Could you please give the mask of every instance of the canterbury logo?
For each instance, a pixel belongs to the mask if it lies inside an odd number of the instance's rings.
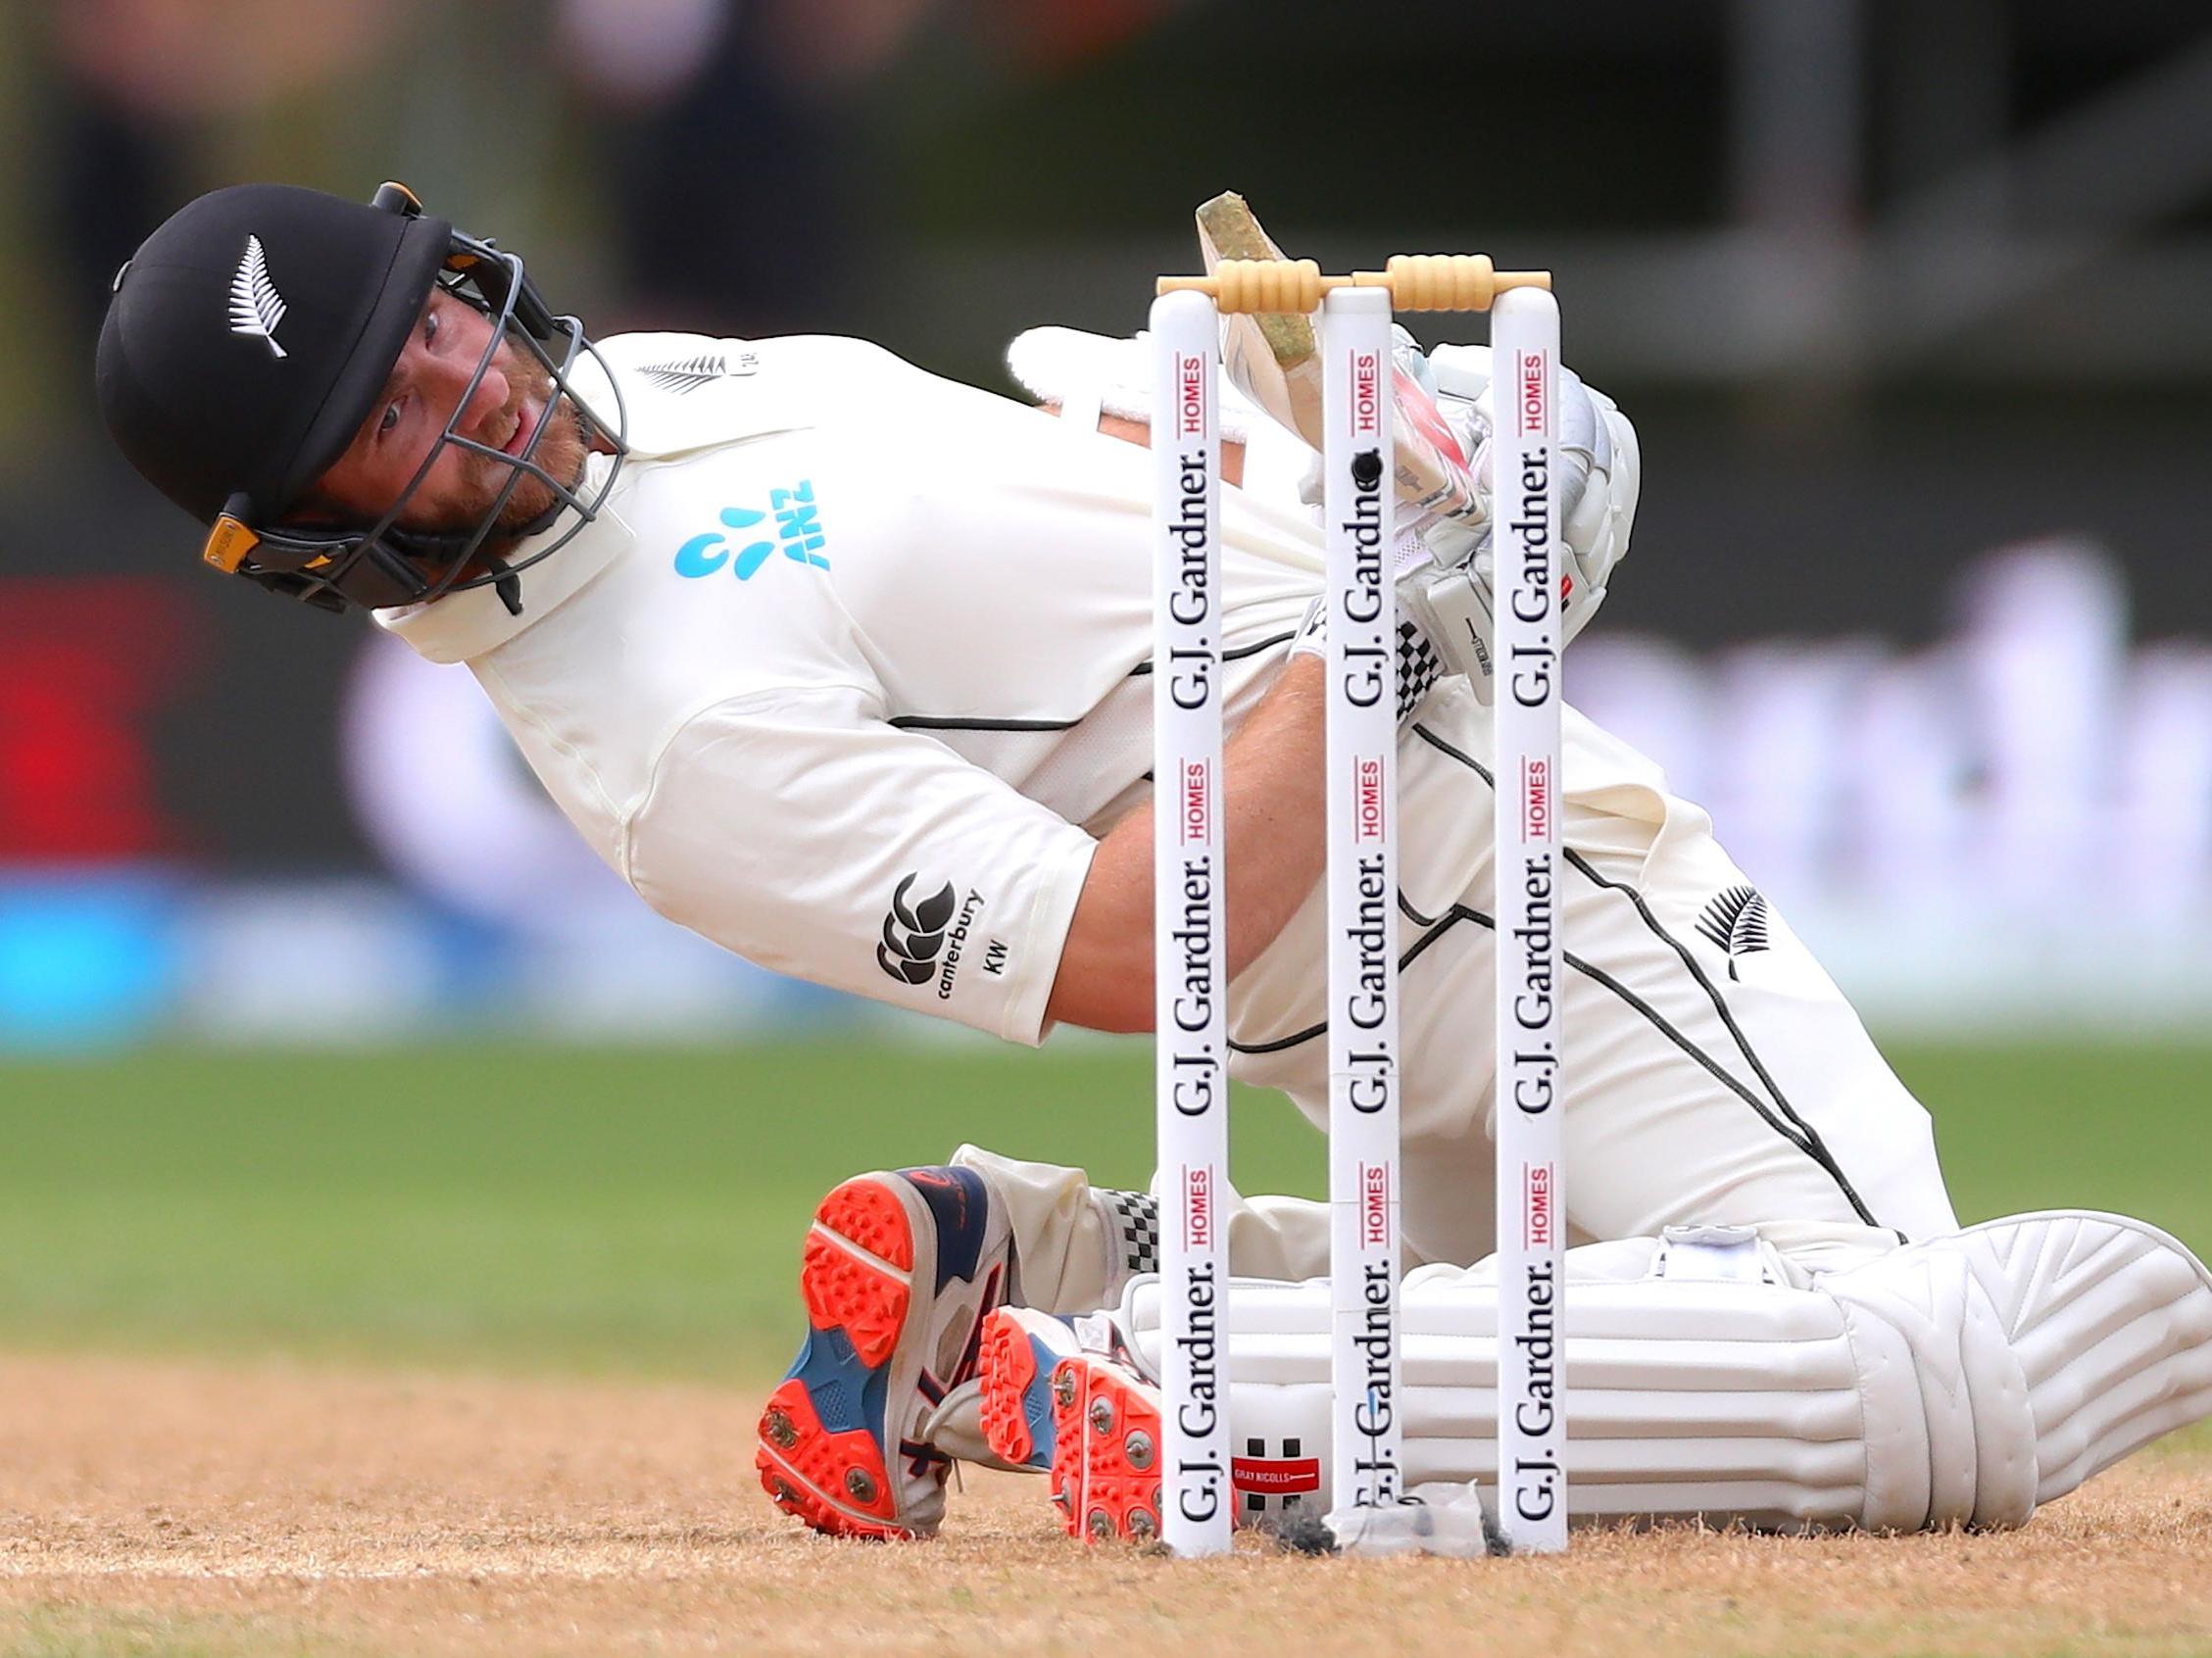
[[[1737,957],[1769,950],[1769,912],[1766,899],[1747,884],[1725,889],[1706,904],[1696,924],[1697,932],[1728,954],[1730,978],[1738,978]]]
[[[739,356],[735,368],[722,354],[702,354],[691,358],[644,366],[637,372],[663,389],[677,395],[686,395],[717,379],[752,374],[758,366],[758,358],[750,352]]]
[[[949,881],[937,893],[909,904],[909,896],[919,877],[918,872],[907,875],[896,888],[876,953],[880,967],[893,979],[916,987],[928,982],[936,972],[937,963],[956,905],[955,888]]]
[[[248,234],[246,248],[230,286],[230,330],[235,334],[263,338],[277,359],[288,355],[273,335],[288,307],[269,275],[264,249],[257,236]]]

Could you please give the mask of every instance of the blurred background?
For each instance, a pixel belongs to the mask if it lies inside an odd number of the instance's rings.
[[[808,1029],[929,1030],[764,976],[658,921],[593,860],[534,788],[463,670],[433,668],[358,623],[293,608],[199,568],[196,532],[108,452],[89,399],[90,349],[112,273],[168,212],[218,183],[276,177],[362,198],[394,175],[458,223],[524,252],[548,293],[602,331],[857,332],[941,371],[1004,389],[1003,343],[1036,321],[1134,330],[1154,272],[1193,266],[1192,206],[1237,187],[1289,247],[1338,268],[1408,248],[1474,249],[1557,270],[1571,360],[1639,421],[1647,478],[1634,557],[1572,664],[1574,701],[1662,759],[1886,1033],[2199,1029],[2212,1014],[2212,23],[2174,1],[1588,0],[1568,8],[1397,0],[1386,32],[1315,0],[23,0],[0,10],[0,308],[11,343],[0,390],[0,1048],[77,1051],[155,1041],[364,1044],[445,1036],[696,1042]]]
[[[1155,272],[1193,267],[1192,207],[1239,188],[1288,246],[1339,269],[1407,249],[1474,250],[1557,270],[1571,363],[1618,397],[1642,429],[1647,482],[1633,558],[1569,667],[1572,698],[1662,759],[1862,1005],[1908,1083],[1930,1103],[1961,1214],[2101,1203],[2212,1246],[2212,27],[2201,6],[2135,0],[1580,0],[1574,5],[1268,0],[0,0],[0,1343],[255,1347],[447,1364],[665,1371],[759,1383],[789,1353],[792,1264],[815,1198],[855,1168],[939,1160],[962,1138],[1139,1186],[1150,1175],[1149,1046],[1060,1034],[1041,1057],[775,980],[658,920],[590,856],[522,769],[467,674],[201,568],[197,533],[109,452],[90,402],[90,350],[113,271],[171,210],[220,183],[276,177],[362,198],[397,175],[445,217],[524,252],[551,296],[606,333],[638,326],[862,333],[934,369],[1005,389],[1004,342],[1037,321],[1135,330]],[[1241,1186],[1319,1191],[1321,1144],[1275,1099],[1245,1099],[1235,1116]]]

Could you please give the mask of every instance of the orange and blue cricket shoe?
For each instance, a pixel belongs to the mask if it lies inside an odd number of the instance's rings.
[[[800,1284],[810,1328],[787,1377],[770,1397],[761,1419],[757,1468],[772,1501],[816,1531],[842,1536],[896,1540],[933,1536],[941,1521],[952,1455],[944,1443],[961,1444],[952,1418],[973,1409],[983,1319],[1011,1294],[1014,1261],[1004,1204],[981,1174],[955,1166],[864,1174],[839,1185],[819,1203],[804,1249]]]
[[[990,1313],[983,1323],[981,1364],[981,1427],[991,1452],[1005,1463],[1048,1470],[1051,1499],[1067,1533],[1093,1540],[1151,1541],[1159,1536],[1162,1493],[1160,1393],[1135,1360],[1108,1315],[1069,1319],[1011,1305]]]

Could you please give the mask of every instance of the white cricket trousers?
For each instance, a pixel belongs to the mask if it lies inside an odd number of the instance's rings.
[[[1721,849],[1703,810],[1668,793],[1657,767],[1570,710],[1565,757],[1564,1000],[1564,1192],[1570,1243],[1654,1237],[1670,1224],[1753,1226],[1801,1268],[1833,1266],[1958,1228],[1937,1160],[1930,1117],[1882,1059],[1850,1005],[1759,888]],[[1490,712],[1460,684],[1433,696],[1400,744],[1403,1235],[1408,1263],[1474,1264],[1494,1247]],[[1327,1124],[1324,902],[1318,890],[1232,990],[1238,1078],[1283,1090],[1317,1128]],[[1110,1301],[1131,1256],[1077,1172],[965,1151],[1006,1190],[1031,1304],[1082,1311]],[[1240,1276],[1300,1280],[1327,1273],[1328,1222],[1324,1203],[1264,1195],[1244,1200],[1231,1216],[1231,1268]]]

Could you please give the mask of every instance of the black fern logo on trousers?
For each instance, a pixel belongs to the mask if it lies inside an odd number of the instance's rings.
[[[1729,956],[1729,977],[1739,979],[1737,958],[1769,950],[1769,912],[1766,899],[1748,885],[1737,885],[1721,892],[1705,905],[1696,924],[1696,931]]]
[[[876,954],[880,966],[893,979],[911,986],[923,985],[932,977],[956,905],[956,891],[950,881],[934,894],[909,904],[909,894],[920,876],[916,871],[903,878],[894,893]]]

